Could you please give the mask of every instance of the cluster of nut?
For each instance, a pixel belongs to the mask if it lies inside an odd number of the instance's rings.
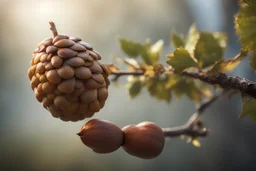
[[[108,70],[106,66],[98,61],[101,59],[101,55],[96,51],[95,51],[91,45],[74,36],[57,35],[53,38],[49,38],[38,44],[38,48],[34,51],[28,72],[28,75],[31,82],[31,87],[35,94],[37,100],[43,104],[43,107],[50,111],[53,116],[59,118],[64,121],[76,121],[81,120],[87,117],[91,117],[103,107],[108,96],[108,87],[109,83],[108,76]]]
[[[88,122],[83,126],[78,134],[85,145],[91,148],[94,152],[99,153],[110,153],[115,151],[122,146],[125,151],[130,155],[145,159],[151,159],[157,157],[162,151],[164,146],[165,140],[164,134],[162,130],[159,126],[152,122],[148,122],[146,121],[141,123],[137,125],[128,125],[121,129],[116,125],[110,122],[102,120],[93,119]]]

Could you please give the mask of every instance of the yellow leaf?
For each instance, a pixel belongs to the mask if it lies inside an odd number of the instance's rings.
[[[194,139],[193,138],[192,143],[195,147],[200,147],[201,145],[199,141],[197,140],[199,139]]]
[[[106,65],[108,69],[110,72],[110,73],[119,71],[120,70],[116,65],[112,64],[108,65]]]
[[[219,72],[230,72],[234,70],[241,62],[241,60],[246,56],[242,53],[238,55],[231,59],[224,61],[226,60],[222,59],[216,62],[212,67],[207,73],[208,74],[215,74]]]

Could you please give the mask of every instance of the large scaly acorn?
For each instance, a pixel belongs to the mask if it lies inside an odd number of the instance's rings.
[[[58,35],[54,22],[49,22],[53,33],[53,38],[48,38],[41,42],[35,50],[34,49],[33,55],[28,72],[29,80],[30,78],[31,87],[35,94],[37,100],[42,103],[43,107],[47,109],[54,117],[59,118],[64,121],[76,121],[91,117],[103,107],[108,96],[108,88],[109,82],[108,78],[109,73],[107,67],[98,61],[101,59],[100,53],[94,50],[90,44],[83,41],[78,37],[63,35]]]

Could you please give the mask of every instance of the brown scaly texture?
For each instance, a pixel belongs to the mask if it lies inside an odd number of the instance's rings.
[[[55,27],[54,38],[49,38],[39,43],[38,48],[34,50],[33,55],[28,72],[28,75],[31,82],[31,87],[35,94],[37,100],[42,103],[43,107],[47,109],[54,117],[59,118],[64,121],[76,121],[91,117],[103,107],[108,96],[108,88],[109,82],[108,78],[109,73],[105,65],[99,62],[101,55],[96,51],[93,48],[90,44],[83,41],[78,37],[63,35],[58,35]]]

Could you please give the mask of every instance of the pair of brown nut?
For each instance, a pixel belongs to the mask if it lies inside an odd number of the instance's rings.
[[[137,125],[128,125],[121,129],[116,125],[108,121],[93,119],[85,124],[81,129],[78,134],[85,145],[91,148],[94,152],[99,153],[110,153],[115,151],[122,146],[125,151],[131,155],[141,158],[146,159],[151,159],[157,157],[162,151],[164,146],[165,140],[164,134],[162,130],[159,126],[152,122],[143,122]]]

